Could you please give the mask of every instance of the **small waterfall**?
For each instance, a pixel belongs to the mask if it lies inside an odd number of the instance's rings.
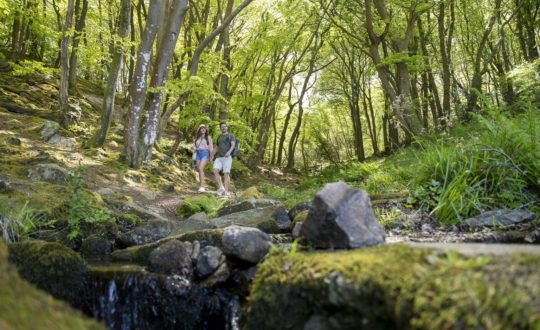
[[[141,266],[131,266],[109,265],[107,266],[94,266],[86,282],[85,288],[79,298],[78,307],[91,316],[105,323],[109,329],[127,330],[134,329],[213,329],[238,330],[240,306],[239,298],[225,288],[202,288],[188,279],[177,275],[170,276],[148,272]]]

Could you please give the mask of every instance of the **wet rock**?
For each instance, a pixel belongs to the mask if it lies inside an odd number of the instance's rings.
[[[367,193],[361,190],[353,190],[345,182],[339,182],[326,185],[316,196],[307,218],[302,226],[300,234],[306,242],[317,248],[356,248],[370,246],[385,243],[385,233],[383,228],[376,218]]]
[[[197,262],[197,272],[198,276],[202,278],[206,278],[217,270],[219,266],[225,262],[225,256],[222,251],[218,248],[213,246],[206,246],[200,250]]]
[[[80,252],[84,258],[92,260],[106,261],[110,255],[112,251],[112,243],[106,239],[96,236],[92,235],[82,241]]]
[[[172,240],[158,247],[150,253],[149,261],[150,265],[149,269],[154,272],[162,273],[171,275],[174,274],[189,277],[192,273],[192,264],[191,259],[192,247],[191,243]]]
[[[313,200],[308,200],[293,207],[289,212],[289,216],[291,219],[295,219],[299,214],[305,211],[309,211],[309,210],[313,204]]]
[[[277,201],[269,199],[250,199],[237,203],[227,205],[221,208],[217,211],[217,215],[221,217],[227,215],[234,213],[260,208],[264,208],[274,206],[281,206],[281,203]]]
[[[270,207],[259,208],[233,213],[220,217],[212,219],[212,222],[219,228],[235,225],[257,228],[267,233],[280,233],[289,231],[291,221],[290,220],[285,209],[279,206],[268,206]]]
[[[293,239],[299,238],[301,234],[301,230],[303,225],[303,222],[296,222],[293,229],[291,234]]]
[[[230,277],[230,271],[228,266],[226,262],[222,262],[224,263],[221,263],[216,271],[203,281],[201,282],[201,286],[204,287],[211,287],[224,282]]]
[[[34,167],[28,170],[28,176],[31,180],[38,181],[46,181],[50,183],[56,184],[63,185],[67,183],[67,179],[72,173],[68,170],[56,164],[50,163],[46,164],[38,164]]]
[[[173,224],[169,221],[152,220],[145,223],[125,233],[119,235],[118,239],[118,243],[123,246],[128,246],[141,245],[149,243],[154,242],[167,236],[173,231]]]
[[[227,256],[233,257],[247,262],[254,263],[254,264],[260,262],[269,251],[270,243],[270,236],[258,229],[254,228],[235,226],[231,226],[226,228],[225,228],[222,239],[223,243],[224,251]]]
[[[20,276],[34,284],[39,288],[47,292],[56,298],[72,302],[74,301],[83,284],[84,278],[87,272],[87,266],[83,259],[76,253],[70,249],[58,243],[50,243],[42,241],[27,241],[20,243],[16,243],[8,245],[9,251],[9,261],[17,266]]]
[[[483,213],[478,216],[467,219],[463,222],[472,228],[487,227],[504,227],[509,226],[528,221],[534,219],[535,215],[534,213],[527,210],[518,210],[502,209],[490,211]]]

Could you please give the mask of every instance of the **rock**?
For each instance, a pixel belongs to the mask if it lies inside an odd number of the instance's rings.
[[[191,276],[192,272],[192,264],[191,260],[192,246],[190,242],[181,242],[176,240],[172,240],[158,247],[150,254],[149,261],[150,265],[149,270],[160,273],[171,275],[175,274],[187,277]]]
[[[298,222],[303,222],[306,220],[309,213],[309,210],[305,210],[301,212],[296,214],[296,215],[293,219],[292,223],[291,224],[291,231],[292,231]]]
[[[9,181],[2,179],[0,179],[0,193],[2,193],[7,194],[13,192],[13,189],[11,184]]]
[[[50,295],[31,284],[27,281],[22,279],[13,265],[7,262],[8,248],[0,239],[0,329],[65,329],[104,329],[103,325],[85,316],[79,311],[71,307],[68,303],[55,299]],[[48,260],[51,260],[49,253],[47,253]],[[51,276],[47,271],[44,276]],[[42,267],[42,263],[35,266]],[[13,246],[13,250],[18,249]],[[62,272],[62,268],[57,271]]]
[[[241,201],[257,199],[262,199],[264,196],[264,194],[259,191],[258,190],[256,187],[250,187],[246,189],[245,189],[239,197],[238,199]]]
[[[70,138],[62,136],[58,134],[55,134],[47,140],[48,143],[60,147],[69,149],[73,149],[76,145],[77,143],[75,139],[76,138]]]
[[[44,125],[42,127],[40,131],[40,135],[41,137],[44,141],[48,141],[50,138],[59,133],[60,129],[60,125],[56,122],[50,121],[46,121]]]
[[[223,262],[216,271],[203,281],[201,282],[201,286],[204,287],[211,287],[224,282],[228,279],[230,275],[230,271],[228,266],[227,263]]]
[[[114,193],[114,190],[110,189],[112,188],[104,187],[106,188],[102,188],[97,191],[97,193],[103,196],[105,195],[109,195]]]
[[[274,206],[282,206],[280,202],[274,200],[268,199],[248,199],[250,200],[245,200],[239,203],[236,203],[224,206],[217,211],[217,214],[219,217],[235,213],[249,210]]]
[[[151,220],[125,233],[121,234],[118,239],[119,244],[123,246],[128,246],[141,245],[157,241],[169,235],[173,230],[173,224],[169,221]]]
[[[534,219],[535,215],[534,213],[527,210],[521,210],[499,209],[501,210],[496,210],[485,212],[476,217],[469,218],[464,221],[468,226],[472,228],[485,227],[504,227],[513,225]]]
[[[258,229],[238,226],[229,226],[224,231],[222,240],[225,254],[231,257],[237,258],[241,260],[255,264],[261,261],[268,252],[270,245],[270,236]]]
[[[199,241],[195,241],[191,243],[193,248],[191,256],[192,263],[195,264],[197,263],[201,250],[200,242]]]
[[[141,193],[147,200],[152,201],[156,199],[157,195],[157,193],[153,191],[146,190]]]
[[[46,181],[50,183],[62,185],[66,184],[69,176],[73,173],[57,164],[49,163],[47,164],[38,164],[34,167],[28,170],[28,176],[31,180],[38,181]]]
[[[112,243],[106,239],[96,236],[92,235],[82,241],[80,251],[83,257],[87,259],[93,260],[106,261],[110,255],[112,251]]]
[[[225,262],[225,256],[222,251],[218,248],[213,246],[206,246],[200,250],[197,262],[197,273],[200,278],[205,278],[215,272],[221,264]]]
[[[270,206],[268,207],[252,209],[245,211],[233,213],[220,217],[212,219],[212,222],[219,228],[235,225],[257,228],[267,233],[280,233],[289,231],[291,221],[288,217],[286,210],[282,207],[278,206]]]
[[[434,231],[432,227],[430,226],[432,225],[426,224],[422,224],[421,229],[422,232],[425,233],[432,233]]]
[[[175,240],[183,242],[193,242],[198,241],[202,247],[203,246],[212,245],[221,248],[223,247],[222,239],[223,233],[223,229],[211,229],[207,230],[203,230],[190,232],[167,237],[159,241],[137,246],[133,246],[125,249],[114,251],[111,255],[113,261],[143,264],[148,264],[148,259],[151,252],[158,247],[163,244],[170,241]],[[194,251],[196,245],[194,243]]]
[[[302,203],[298,204],[292,208],[291,209],[289,212],[289,216],[291,219],[295,219],[297,216],[299,214],[305,211],[309,211],[309,210],[313,204],[313,200],[309,200]]]
[[[326,185],[316,196],[307,218],[302,226],[300,234],[306,242],[317,248],[359,248],[384,243],[385,239],[384,229],[378,221],[371,206],[368,194],[364,191],[351,189],[345,182],[339,182]]]
[[[53,297],[71,302],[74,302],[79,291],[82,287],[87,270],[87,266],[83,259],[76,253],[70,249],[58,243],[50,243],[42,241],[26,241],[21,243],[14,243],[9,245],[9,261],[17,266],[19,273],[22,277],[53,296]]]
[[[103,200],[106,202],[109,207],[115,210],[120,213],[128,213],[133,214],[142,219],[148,221],[158,220],[161,221],[169,221],[157,213],[146,209],[134,203],[130,197],[115,192],[111,194],[106,195],[102,195]]]
[[[293,239],[295,239],[299,238],[301,234],[301,230],[303,225],[303,222],[296,222],[294,225],[294,227],[291,234]]]
[[[213,229],[217,227],[213,223],[204,212],[194,214],[187,219],[183,220],[176,224],[174,229],[172,230],[171,235],[175,235],[192,231],[195,231],[207,229]]]
[[[4,138],[5,143],[12,145],[19,146],[21,146],[22,142],[19,138],[11,136],[7,136],[9,137]]]
[[[404,244],[389,244],[355,250],[334,252],[320,252],[272,253],[260,264],[252,284],[242,329],[248,330],[317,328],[312,316],[323,316],[318,320],[336,329],[438,329],[442,327],[456,328],[486,329],[495,324],[502,329],[535,328],[540,304],[540,255],[515,254],[492,257],[470,257],[455,253],[446,253],[428,248],[413,248]],[[480,301],[483,307],[477,308]]]

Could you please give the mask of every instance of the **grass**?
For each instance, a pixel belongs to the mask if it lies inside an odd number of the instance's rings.
[[[40,220],[32,208],[26,203],[22,205],[11,205],[3,203],[0,203],[0,229],[4,242],[9,243],[17,242],[26,238],[36,230],[38,229]]]

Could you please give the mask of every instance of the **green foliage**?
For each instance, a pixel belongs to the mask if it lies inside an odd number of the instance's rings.
[[[71,194],[71,198],[67,201],[68,213],[68,219],[69,231],[68,238],[74,239],[81,235],[81,226],[105,223],[114,219],[112,214],[109,210],[98,205],[94,196],[86,190],[86,186],[83,181],[83,175],[86,169],[80,165],[68,179],[68,189]]]
[[[0,228],[4,242],[10,243],[23,240],[33,233],[38,228],[40,220],[39,215],[38,217],[27,201],[24,205],[11,205],[3,203],[0,203]]]
[[[187,217],[200,212],[204,212],[210,216],[215,215],[218,209],[222,206],[224,202],[218,199],[212,195],[197,195],[199,196],[189,197],[184,199],[183,203],[178,207],[177,212],[178,216]]]
[[[44,63],[37,61],[28,60],[24,60],[19,63],[11,63],[13,70],[12,74],[15,76],[26,77],[34,76],[36,73],[41,74],[45,76],[51,76],[54,74],[58,74],[58,69],[46,67]]]
[[[509,118],[500,113],[493,113],[485,117],[478,116],[474,125],[480,128],[478,135],[471,135],[465,139],[421,143],[425,151],[418,154],[418,168],[413,174],[413,188],[407,203],[432,211],[445,224],[456,223],[467,217],[473,216],[488,209],[497,208],[515,208],[532,200],[534,191],[538,191],[540,170],[540,149],[538,145],[538,129],[539,117],[537,113],[530,112],[515,118]]]

